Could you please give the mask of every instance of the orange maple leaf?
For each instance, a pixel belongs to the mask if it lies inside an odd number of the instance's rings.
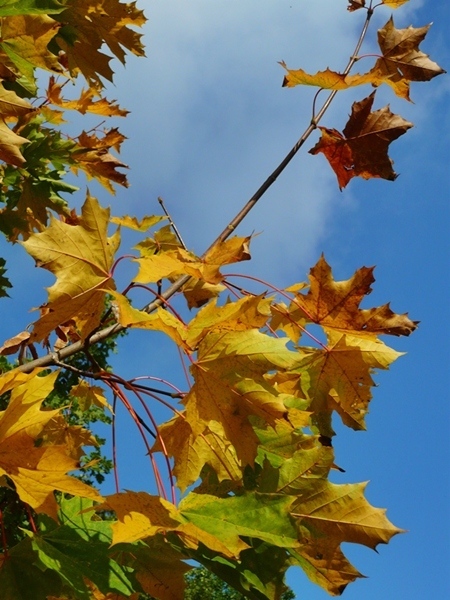
[[[375,280],[373,273],[374,267],[363,267],[357,270],[350,279],[343,281],[336,281],[333,277],[331,268],[323,256],[309,272],[310,288],[307,294],[298,293],[290,306],[288,323],[297,323],[304,325],[308,322],[319,324],[325,327],[350,332],[364,333],[375,335],[383,334],[398,335],[408,335],[416,329],[418,321],[412,321],[406,314],[396,314],[390,309],[389,304],[369,309],[360,308],[361,301],[372,291],[371,285]]]

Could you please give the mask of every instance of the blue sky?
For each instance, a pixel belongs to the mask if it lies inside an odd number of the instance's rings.
[[[365,433],[339,428],[335,441],[336,461],[347,473],[333,477],[337,483],[370,481],[366,496],[373,505],[388,508],[388,518],[409,533],[395,537],[388,546],[379,546],[379,553],[349,545],[343,549],[360,571],[369,577],[349,586],[343,596],[348,600],[447,598],[450,594],[448,567],[450,559],[450,447],[449,443],[450,405],[447,376],[450,365],[448,307],[450,280],[449,224],[450,80],[444,75],[428,83],[412,83],[412,104],[396,98],[387,87],[378,90],[375,109],[389,103],[392,111],[413,122],[415,127],[389,147],[399,178],[394,182],[353,180],[342,193],[323,155],[311,156],[306,151],[318,141],[315,134],[238,230],[239,235],[261,232],[252,242],[252,261],[241,270],[283,287],[304,279],[323,251],[337,279],[348,279],[358,267],[376,265],[374,289],[366,306],[375,306],[390,301],[393,309],[422,322],[411,338],[385,340],[396,349],[407,353],[386,373],[379,374]],[[284,156],[310,122],[313,88],[282,89],[283,70],[277,61],[312,72],[327,67],[341,71],[350,56],[364,18],[363,10],[348,14],[345,0],[324,0],[320,2],[233,0],[169,0],[141,3],[149,20],[145,28],[146,59],[129,58],[126,69],[116,65],[116,80],[108,95],[133,112],[125,120],[115,123],[128,138],[120,157],[130,166],[130,188],[112,198],[91,183],[90,190],[116,214],[146,215],[160,212],[157,197],[162,196],[188,246],[201,254]],[[1,326],[3,340],[35,318],[24,311],[46,300],[42,286],[52,284],[52,277],[35,269],[19,247],[7,253],[22,269],[8,270],[15,287],[2,309],[9,314]],[[182,381],[176,357],[162,339],[155,354],[154,338],[135,331],[124,340],[113,365],[123,377],[151,374]],[[450,14],[447,2],[413,0],[393,14],[397,28],[435,22],[421,48],[450,72]],[[152,476],[136,433],[125,416],[118,436],[123,488],[152,490]],[[340,93],[321,124],[343,130],[353,101],[362,99],[371,91],[365,88]],[[299,598],[321,600],[329,596],[308,582],[300,570],[291,570],[288,580]],[[375,32],[392,14],[388,9],[377,10],[364,52],[376,52]],[[128,234],[124,236],[124,252],[138,239]],[[357,63],[358,71],[371,67],[369,59]],[[132,267],[123,266],[121,276],[126,280]]]

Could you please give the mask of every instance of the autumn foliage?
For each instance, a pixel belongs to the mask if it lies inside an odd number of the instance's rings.
[[[229,235],[247,213],[238,216],[201,257],[186,249],[169,216],[115,217],[88,193],[79,214],[65,198],[78,189],[64,180],[69,172],[99,181],[109,192],[128,183],[118,154],[124,137],[115,126],[68,136],[64,131],[67,112],[125,118],[128,112],[104,96],[105,82],[112,81],[111,57],[125,63],[125,53],[145,54],[138,29],[146,19],[134,2],[128,4],[115,0],[8,0],[0,5],[0,201],[0,228],[10,242],[19,242],[39,267],[50,271],[55,279],[32,327],[3,342],[0,352],[5,357],[0,383],[0,600],[137,599],[142,592],[163,600],[182,599],[190,558],[205,566],[250,599],[278,599],[285,589],[284,575],[289,566],[300,566],[311,580],[335,596],[361,575],[340,550],[344,541],[374,548],[401,531],[364,498],[364,484],[335,484],[328,479],[331,469],[338,469],[333,450],[333,412],[351,429],[364,430],[376,371],[388,368],[400,355],[379,336],[408,336],[418,325],[405,314],[396,314],[388,304],[371,308],[360,307],[374,284],[373,268],[362,267],[345,281],[336,281],[327,260],[322,255],[305,280],[280,289],[249,291],[225,271],[230,264],[250,260],[251,238]],[[313,75],[287,68],[283,86],[311,85],[331,92],[288,160],[314,131],[337,91],[356,86],[390,86],[396,95],[409,101],[411,82],[427,81],[444,71],[418,48],[430,27],[396,29],[392,17],[378,33],[380,55],[367,73],[350,75],[374,10],[371,1],[349,1],[349,12],[362,11],[366,16],[354,56],[342,74],[328,69]],[[413,125],[386,107],[373,109],[377,92],[373,92],[354,104],[343,132],[320,126],[320,139],[309,152],[325,154],[343,189],[354,177],[396,179],[388,152],[390,144]],[[84,448],[98,443],[89,428],[73,423],[74,407],[81,413],[92,408],[112,414],[120,401],[134,420],[154,475],[154,489],[145,492],[121,491],[116,469],[117,493],[105,496],[83,477]],[[96,343],[133,328],[164,333],[178,348],[189,371],[185,390],[163,380],[154,387],[154,372],[130,381],[102,367],[92,352]],[[123,227],[143,233],[132,259],[138,274],[120,291],[114,277]],[[60,373],[69,371],[78,381],[57,407],[49,401]],[[0,296],[6,296],[10,286],[4,260],[0,258]],[[152,406],[159,404],[172,412],[169,421],[157,423]],[[76,98],[68,98],[67,80],[85,81]],[[147,290],[148,304],[135,306],[133,290]],[[69,359],[81,352],[88,366],[74,366]],[[409,0],[384,0],[380,3],[396,9]],[[174,295],[182,297],[192,313],[179,308]],[[252,207],[269,185],[249,201]]]

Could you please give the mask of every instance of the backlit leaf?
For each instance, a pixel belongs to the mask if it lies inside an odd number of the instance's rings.
[[[107,229],[109,221],[109,210],[101,208],[93,197],[88,196],[82,208],[82,214],[75,225],[52,219],[50,226],[43,233],[33,234],[23,245],[36,261],[37,265],[51,271],[57,278],[56,283],[48,289],[49,296],[45,313],[34,325],[32,340],[41,341],[59,325],[73,319],[82,338],[97,328],[103,309],[106,290],[113,289],[114,285],[110,272],[114,256],[120,242],[119,232],[107,238]]]

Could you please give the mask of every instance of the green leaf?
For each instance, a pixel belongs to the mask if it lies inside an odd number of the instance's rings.
[[[0,555],[0,600],[46,600],[49,595],[60,596],[61,584],[58,577],[53,573],[48,571],[44,572],[36,566],[35,562],[36,556],[31,547],[30,539],[25,539],[14,547],[8,552],[8,556]]]
[[[48,14],[56,14],[62,12],[65,8],[61,3],[56,0],[3,0],[0,9],[0,17],[17,15]]]
[[[40,535],[34,535],[31,541],[32,546],[38,555],[41,565],[48,569],[57,573],[63,582],[69,586],[77,599],[84,600],[91,600],[92,594],[84,580],[84,576],[95,584],[103,593],[110,591],[123,594],[128,596],[134,591],[125,569],[109,556],[109,548],[112,539],[110,523],[108,521],[92,520],[92,513],[79,513],[90,508],[93,503],[81,498],[75,497],[69,500],[63,499],[61,503],[60,518],[62,525],[54,528],[54,523],[51,519],[44,517],[39,518],[40,527],[45,531]]]
[[[289,517],[290,508],[294,498],[276,494],[263,494],[248,492],[243,495],[224,498],[219,498],[205,494],[201,495],[191,493],[181,502],[179,507],[181,514],[198,527],[222,540],[229,547],[235,546],[238,537],[257,538],[275,546],[285,548],[298,546],[297,532]]]

